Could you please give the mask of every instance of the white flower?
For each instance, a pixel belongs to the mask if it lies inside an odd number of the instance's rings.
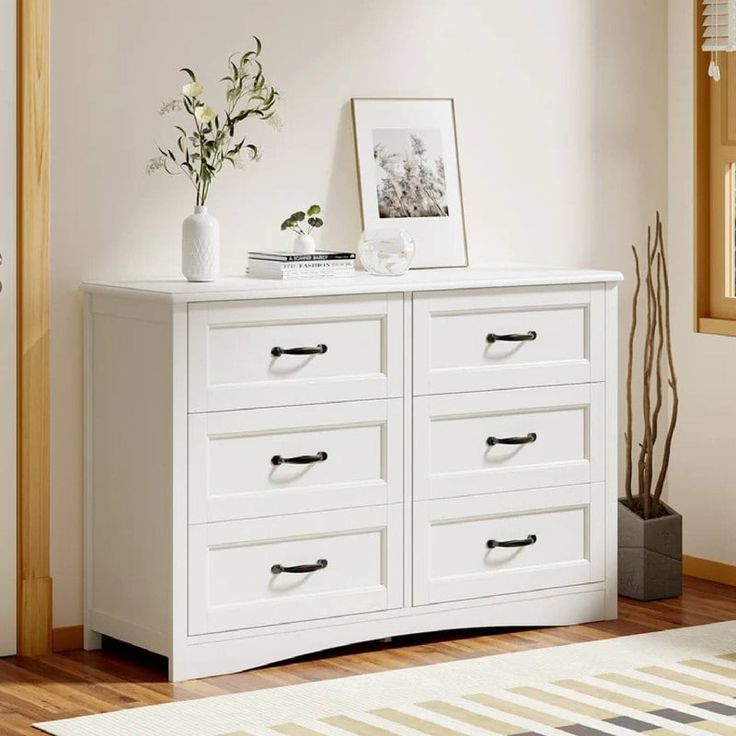
[[[183,95],[187,97],[194,98],[200,96],[203,92],[203,85],[197,82],[191,82],[183,85],[182,90]]]
[[[195,116],[198,121],[202,124],[206,124],[212,122],[215,116],[215,111],[211,107],[207,105],[196,107],[195,112]]]

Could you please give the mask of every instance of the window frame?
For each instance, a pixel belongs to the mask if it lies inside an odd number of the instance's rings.
[[[715,83],[708,76],[709,55],[701,50],[701,14],[702,0],[693,0],[694,52],[694,213],[695,271],[694,326],[695,332],[736,336],[736,290],[732,296],[727,293],[727,282],[733,285],[735,236],[734,229],[734,205],[736,165],[736,54],[726,53],[721,55],[721,81]],[[728,116],[729,107],[735,112]]]

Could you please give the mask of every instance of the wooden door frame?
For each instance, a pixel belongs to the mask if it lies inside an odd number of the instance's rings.
[[[18,486],[17,491],[18,531],[18,655],[36,656],[50,653],[52,644],[52,581],[50,575],[50,474],[49,345],[49,64],[50,0],[17,0],[17,97],[18,101],[17,140],[17,401]]]

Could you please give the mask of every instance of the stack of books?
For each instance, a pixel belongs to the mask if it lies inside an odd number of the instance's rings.
[[[249,252],[247,272],[248,276],[256,278],[289,280],[297,279],[332,278],[352,277],[355,273],[354,264],[356,254],[342,251],[317,250],[310,254],[297,253],[290,251],[253,251]]]

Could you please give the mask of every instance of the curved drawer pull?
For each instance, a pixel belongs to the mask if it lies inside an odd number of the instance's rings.
[[[500,437],[489,436],[486,441],[488,446],[501,445],[520,445],[532,443],[537,440],[537,435],[534,431],[524,436],[498,438]]]
[[[313,455],[303,455],[286,458],[279,455],[274,455],[271,459],[271,463],[276,466],[284,464],[289,464],[304,465],[313,463],[326,461],[328,457],[327,452],[321,451]]]
[[[284,348],[276,346],[271,349],[271,355],[275,357],[279,357],[283,355],[313,355],[326,353],[328,348],[325,344],[319,344],[315,347],[304,347]]]
[[[284,566],[280,564],[276,564],[271,567],[271,574],[290,573],[311,573],[326,568],[328,564],[327,559],[320,559],[314,564],[307,564],[292,566]]]
[[[498,341],[509,342],[515,342],[532,341],[536,339],[537,335],[536,331],[530,331],[526,333],[510,334],[504,334],[488,333],[486,339],[488,343],[494,343]]]
[[[486,543],[487,548],[491,549],[498,548],[502,548],[523,547],[532,545],[537,542],[537,536],[534,534],[530,534],[525,539],[515,540],[499,541],[492,539],[488,540]]]

